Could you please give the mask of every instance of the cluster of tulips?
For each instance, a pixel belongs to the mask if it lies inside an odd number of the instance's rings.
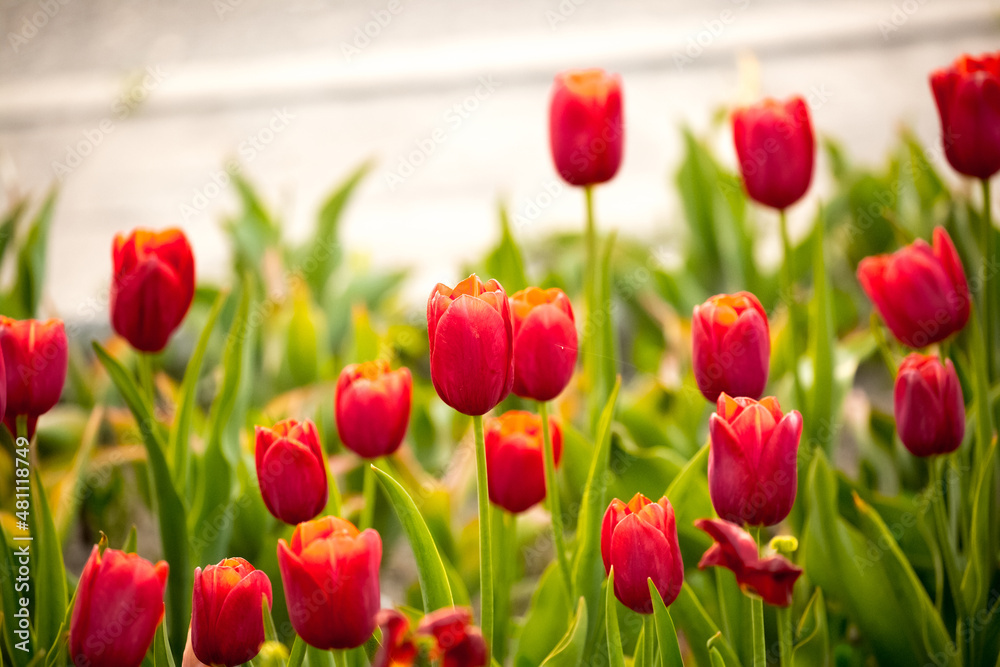
[[[256,476],[264,505],[277,519],[295,527],[290,540],[276,545],[282,589],[294,631],[310,646],[323,650],[358,648],[381,630],[373,665],[397,666],[430,660],[454,667],[489,665],[494,633],[494,580],[489,502],[517,515],[545,501],[551,514],[556,558],[566,592],[575,598],[554,475],[562,460],[563,436],[558,418],[549,418],[548,406],[572,381],[579,357],[596,354],[587,338],[580,342],[571,299],[559,288],[530,287],[509,296],[497,281],[470,276],[453,287],[437,284],[426,308],[431,381],[443,403],[474,420],[479,500],[481,614],[478,628],[468,607],[432,609],[416,623],[397,610],[380,608],[381,536],[371,526],[369,505],[363,531],[343,518],[324,514],[330,497],[328,463],[315,424],[291,418],[254,429]],[[697,566],[728,568],[753,600],[755,657],[764,656],[762,603],[788,608],[801,569],[790,560],[789,539],[762,545],[759,529],[784,523],[795,503],[803,419],[798,411],[783,412],[776,398],[765,396],[773,350],[767,312],[753,293],[715,295],[693,309],[690,356],[699,390],[717,408],[709,420],[708,487],[716,515],[695,522],[714,541]],[[141,665],[163,616],[168,567],[122,551],[94,547],[81,576],[69,627],[69,655],[75,665],[133,667]],[[893,336],[910,349],[945,348],[951,337],[969,324],[973,302],[962,261],[947,231],[938,227],[931,245],[919,239],[893,254],[863,260],[857,278]],[[195,292],[195,263],[191,247],[181,230],[139,231],[114,239],[110,310],[112,327],[141,355],[162,351],[188,312]],[[685,578],[673,506],[666,496],[654,502],[638,493],[626,503],[614,498],[607,507],[600,534],[600,553],[615,596],[625,607],[647,616],[676,600]],[[556,169],[568,183],[584,188],[591,213],[593,187],[615,176],[622,158],[624,138],[621,78],[596,69],[558,75],[551,102],[551,148]],[[183,665],[239,665],[255,658],[265,641],[265,606],[273,600],[272,581],[243,558],[233,557],[194,570],[189,639]],[[807,105],[798,96],[784,103],[768,100],[733,113],[733,136],[745,188],[752,199],[781,213],[782,235],[789,248],[784,212],[804,196],[812,180],[815,140]],[[930,78],[941,117],[946,157],[958,172],[987,182],[1000,168],[1000,54],[963,58]],[[59,401],[67,369],[67,340],[63,322],[0,319],[0,363],[7,381],[0,384],[0,411],[10,432],[31,439],[38,419]],[[411,372],[379,358],[342,369],[334,398],[337,432],[345,448],[374,463],[398,451],[407,432],[412,400]],[[945,354],[913,352],[901,362],[895,376],[894,407],[898,437],[914,456],[943,455],[959,449],[965,435],[965,402],[954,364]],[[595,295],[596,234],[591,214],[587,227],[588,276],[583,304],[589,318],[601,307]],[[981,323],[990,343],[997,313],[992,281],[985,281]],[[537,403],[537,413],[518,410],[483,421],[511,393]],[[994,261],[991,226],[984,235],[984,261]],[[111,635],[106,628],[125,616],[129,632]],[[786,255],[783,281],[791,288],[790,257]]]

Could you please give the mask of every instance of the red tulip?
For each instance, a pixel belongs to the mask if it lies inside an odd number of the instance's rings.
[[[489,495],[491,502],[513,513],[523,512],[544,499],[546,495],[544,471],[542,426],[540,417],[526,411],[509,411],[498,417],[487,421],[485,429],[485,445]],[[562,452],[562,440],[561,431],[554,420],[550,420],[550,430],[555,464],[558,468]]]
[[[437,392],[444,402],[461,413],[472,416],[483,415],[502,401],[511,391],[514,376],[512,326],[510,306],[502,286],[495,279],[483,284],[475,273],[452,289],[439,283],[431,293],[427,307],[431,378]]]
[[[513,320],[514,350],[514,377],[513,392],[520,397],[543,401],[552,400],[563,391],[571,379],[577,358],[578,340],[571,302],[562,290],[555,288],[543,290],[534,286],[515,293],[511,299],[511,309]]]
[[[255,427],[256,445],[255,458],[259,485],[265,505],[275,518],[292,525],[315,518],[326,506],[328,494],[326,461],[315,426],[309,419],[301,422],[289,419],[277,423],[270,429],[260,426]]]
[[[194,578],[191,635],[194,654],[201,662],[230,667],[248,662],[256,657],[265,639],[262,612],[262,598],[266,597],[269,609],[272,603],[272,587],[267,575],[242,558],[223,559],[219,564],[195,569]]]
[[[797,484],[797,455],[802,428],[802,417],[796,410],[783,415],[775,397],[767,397],[758,402],[746,397],[732,398],[724,393],[719,396],[717,410],[710,418],[710,448],[708,468],[709,489],[713,504],[720,517],[733,522],[759,526],[777,524],[787,516],[795,500]]]
[[[815,140],[807,105],[801,97],[795,96],[784,102],[766,99],[754,105],[735,110],[733,114],[733,135],[740,168],[747,193],[753,200],[781,211],[798,201],[808,190],[813,173]]]
[[[12,433],[16,433],[16,416],[26,415],[28,419],[28,438],[32,437],[39,416],[53,408],[59,401],[66,377],[68,358],[68,343],[62,320],[54,319],[43,322],[35,320],[16,320],[0,315],[0,343],[5,371],[6,408],[4,412],[4,421]]]
[[[487,663],[486,643],[480,630],[472,625],[472,611],[467,608],[443,608],[426,615],[418,625],[418,634],[433,636],[437,644],[431,656],[441,659],[441,667],[484,667]]]
[[[372,634],[376,626],[376,615],[380,607],[379,571],[382,552],[382,543],[379,534],[371,528],[359,533],[354,524],[339,518],[327,516],[318,520],[301,523],[294,529],[290,547],[282,538],[278,543],[277,552],[286,601],[293,627],[306,643],[321,650],[355,648],[363,644]]]
[[[890,255],[878,255],[863,259],[858,266],[857,275],[862,287],[895,337],[909,347],[918,348],[941,341],[964,328],[969,318],[970,310],[970,294],[961,260],[947,232],[938,226],[933,232],[933,248],[920,239]]]
[[[943,143],[947,159],[955,170],[965,175],[981,179],[988,179],[1000,169],[1000,51],[977,58],[967,55],[960,56],[950,67],[933,72],[930,81],[941,120]]]
[[[724,567],[734,572],[738,584],[743,591],[758,596],[770,605],[786,607],[791,604],[794,584],[804,571],[777,553],[762,559],[758,556],[758,547],[753,537],[737,525],[720,519],[699,519],[693,523],[707,533],[715,540],[715,544],[706,551],[699,563],[699,569],[714,566]]]
[[[913,455],[922,457],[953,452],[961,445],[965,431],[965,416],[963,392],[952,361],[948,358],[943,365],[937,357],[911,353],[900,366],[894,389],[894,410],[897,430],[904,445]]]
[[[0,343],[0,421],[4,420],[6,412],[7,392],[6,370],[3,356],[2,345]]]
[[[351,365],[344,368],[338,380],[335,401],[337,429],[341,440],[346,447],[364,458],[375,458],[393,453],[399,448],[406,433],[410,412],[412,389],[412,379],[409,369],[403,368],[391,372],[387,361],[379,360]]]
[[[601,550],[606,573],[615,567],[614,588],[616,597],[625,605],[638,613],[649,614],[654,610],[646,579],[651,579],[666,605],[670,605],[680,592],[683,582],[683,564],[680,551],[673,508],[665,496],[655,503],[638,493],[626,504],[616,498],[612,501],[604,516],[601,535]]]
[[[409,620],[405,615],[394,609],[381,609],[376,616],[376,625],[380,628],[382,637],[378,650],[372,662],[372,667],[412,667],[418,655],[418,648],[413,640]]]
[[[81,575],[75,604],[71,618],[69,640],[69,652],[74,665],[78,667],[139,667],[153,641],[155,632],[164,615],[163,597],[169,568],[165,562],[159,562],[155,565],[137,555],[107,548],[102,555],[95,545]]]
[[[190,244],[180,229],[169,229],[159,232],[136,228],[127,238],[121,234],[115,236],[113,247],[113,261],[114,267],[110,298],[111,319],[114,330],[128,341],[135,349],[145,352],[159,352],[164,348],[175,329],[180,325],[192,302],[195,288],[195,275],[194,260]]]
[[[550,146],[555,168],[566,182],[572,185],[585,186],[606,182],[615,176],[622,160],[624,133],[622,105],[621,78],[619,74],[610,74],[601,69],[564,71],[556,76],[550,106]]]
[[[757,399],[763,394],[768,378],[770,354],[769,324],[765,311],[757,298],[749,292],[739,292],[733,295],[723,294],[714,296],[694,308],[692,323],[693,366],[698,387],[708,400],[715,402],[722,392],[737,396],[745,396]]]

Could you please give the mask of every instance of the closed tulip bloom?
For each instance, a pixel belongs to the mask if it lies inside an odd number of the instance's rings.
[[[508,299],[501,285],[495,279],[483,284],[475,273],[452,289],[440,283],[433,290],[428,301],[427,310],[431,378],[436,391],[445,403],[463,414],[477,416],[485,414],[510,394],[514,378],[512,321]]]
[[[272,603],[272,589],[270,580],[264,572],[257,570],[247,561],[241,558],[230,558],[204,568],[196,568],[194,575],[191,635],[192,646],[195,656],[203,663],[231,667],[245,663],[256,657],[265,638],[262,611],[262,598],[266,598],[269,609]]]
[[[95,545],[81,575],[70,624],[69,651],[71,659],[76,667],[138,667],[152,644],[155,632],[164,615],[163,597],[169,568],[165,562],[159,562],[155,565],[137,555],[107,548],[102,555]]]
[[[28,419],[28,438],[33,435],[38,417],[53,408],[59,401],[65,381],[68,361],[68,343],[62,320],[53,319],[43,322],[35,320],[16,320],[0,315],[0,352],[2,352],[5,380],[6,408],[4,412],[4,421],[12,433],[16,433],[16,417],[24,414]]]
[[[624,143],[624,127],[622,103],[621,76],[596,68],[562,72],[556,76],[550,104],[550,147],[556,170],[567,183],[577,186],[588,186],[608,181],[615,176],[621,163]]]
[[[699,519],[694,522],[696,526],[710,535],[716,541],[704,554],[698,565],[700,570],[714,565],[724,567],[734,572],[738,584],[744,592],[761,597],[766,603],[776,606],[787,607],[791,605],[794,584],[804,571],[777,553],[760,559],[757,545],[753,537],[737,525],[720,519]]]
[[[798,201],[807,191],[811,182],[814,163],[815,139],[807,105],[801,97],[795,96],[784,102],[767,99],[751,106],[737,109],[733,114],[733,136],[743,182],[749,196],[758,203],[782,210]]]
[[[931,73],[930,81],[941,121],[943,145],[947,159],[955,170],[970,177],[988,179],[1000,169],[1000,52],[978,56],[962,55],[951,66]]]
[[[255,426],[256,446],[255,456],[258,480],[264,502],[270,512],[281,521],[292,525],[315,518],[325,508],[328,498],[326,461],[315,426],[309,419],[301,422],[289,419],[277,423],[270,429],[260,426]]]
[[[375,458],[393,453],[399,448],[406,433],[409,420],[412,390],[412,378],[409,370],[404,367],[392,372],[387,361],[379,360],[346,366],[338,379],[335,402],[336,422],[340,439],[346,447],[364,458]]]
[[[542,423],[539,416],[525,411],[509,411],[498,417],[487,421],[485,428],[485,445],[489,495],[491,502],[513,513],[523,512],[543,500],[546,495],[544,471]],[[549,421],[555,465],[559,465],[562,452],[562,438],[561,431],[554,419]]]
[[[912,353],[902,362],[897,375],[894,390],[894,410],[897,431],[903,444],[913,455],[922,457],[953,452],[961,445],[965,432],[965,416],[963,392],[952,361],[948,358],[943,365],[938,357]]]
[[[359,533],[354,524],[339,518],[327,516],[318,520],[301,523],[294,530],[290,545],[282,539],[277,543],[278,562],[292,626],[307,644],[323,650],[355,648],[362,645],[372,634],[376,626],[376,616],[380,607],[380,587],[379,578],[382,544],[379,534],[371,528]]]
[[[7,391],[6,370],[2,350],[2,344],[0,344],[0,422],[4,419],[6,412],[6,401]]]
[[[694,307],[692,323],[692,353],[695,379],[702,394],[714,403],[722,392],[737,396],[745,396],[756,399],[762,395],[766,386],[769,372],[770,348],[769,324],[765,311],[757,298],[749,292],[740,292],[732,295],[724,294],[711,297],[703,304]]]
[[[440,659],[440,667],[485,667],[487,663],[486,644],[480,629],[472,625],[472,610],[461,606],[460,608],[443,608],[427,614],[420,622],[417,632],[421,635],[428,635],[434,638],[435,645],[430,657]]]
[[[683,564],[680,551],[673,509],[666,496],[654,503],[638,492],[627,504],[618,499],[612,501],[604,516],[601,535],[601,550],[606,574],[614,567],[614,592],[619,601],[634,611],[645,614],[653,613],[653,604],[646,579],[651,579],[666,605],[670,605],[680,592],[683,582]]]
[[[145,352],[159,352],[165,347],[170,337],[183,320],[193,300],[195,285],[195,270],[192,249],[184,233],[178,229],[169,229],[158,232],[138,228],[127,236],[116,234],[113,245],[113,276],[110,295],[111,320],[114,330],[128,341],[135,349]]]
[[[578,340],[572,307],[569,298],[558,288],[543,289],[530,287],[511,296],[511,309],[513,320],[514,352],[514,375],[513,392],[520,397],[543,401],[553,400],[563,391],[571,379],[576,363],[578,351]]]
[[[899,341],[912,348],[920,348],[943,340],[964,328],[970,316],[970,294],[961,260],[947,232],[938,226],[933,233],[933,248],[921,239],[891,254],[868,257],[860,262],[856,273],[861,285],[890,330]]]
[[[801,415],[795,410],[783,415],[775,397],[766,397],[759,402],[745,397],[732,398],[723,392],[718,399],[717,412],[711,415],[709,424],[710,442],[708,477],[711,500],[719,516],[734,523],[767,526],[777,524],[787,516],[794,503],[797,486],[797,455],[802,429]]]

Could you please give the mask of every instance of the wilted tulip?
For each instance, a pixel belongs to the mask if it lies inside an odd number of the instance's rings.
[[[709,490],[713,505],[721,518],[736,523],[760,526],[777,524],[787,516],[794,503],[797,486],[797,455],[802,428],[802,417],[796,410],[783,415],[775,397],[766,397],[759,402],[745,397],[732,398],[724,393],[719,396],[717,410],[709,419],[710,449],[708,467]]]
[[[445,403],[461,413],[472,416],[483,415],[507,397],[511,390],[514,376],[512,323],[509,302],[501,285],[495,279],[483,284],[474,273],[453,289],[439,283],[433,290],[428,301],[427,310],[431,378],[436,391]]]
[[[391,372],[388,363],[385,359],[346,366],[338,379],[335,402],[336,422],[340,439],[346,447],[364,458],[375,458],[393,453],[398,449],[406,433],[409,420],[412,390],[412,376],[406,367]]]
[[[1000,169],[1000,52],[974,57],[962,54],[951,66],[933,72],[930,81],[941,121],[943,145],[947,159],[955,170],[965,175],[980,179],[988,179]]]
[[[102,555],[95,545],[80,577],[77,596],[70,623],[69,652],[74,665],[78,667],[138,667],[152,644],[155,632],[164,615],[163,597],[169,568],[165,562],[159,562],[155,565],[137,555],[107,548]]]
[[[965,431],[965,416],[963,392],[952,361],[948,358],[943,365],[937,357],[912,353],[901,363],[894,387],[894,410],[897,430],[902,442],[913,455],[922,457],[953,452],[961,445]]]
[[[570,70],[559,74],[555,78],[550,107],[550,146],[555,168],[567,183],[577,186],[585,186],[606,182],[615,176],[621,163],[624,143],[624,127],[622,105],[621,77],[617,74],[610,74],[601,69]]]
[[[159,352],[165,347],[171,335],[183,320],[193,300],[195,285],[195,270],[192,249],[184,233],[178,229],[169,229],[159,232],[136,228],[128,237],[121,234],[116,235],[113,244],[113,260],[114,268],[110,296],[111,319],[114,330],[128,341],[135,349],[145,352]]]
[[[270,429],[260,426],[255,427],[256,445],[255,458],[259,485],[265,505],[272,514],[281,521],[293,525],[316,517],[324,508],[328,499],[328,491],[326,461],[315,426],[309,419],[301,422],[289,419],[277,423]]]
[[[795,96],[783,103],[769,98],[753,105],[735,110],[733,114],[733,135],[741,173],[747,193],[753,200],[781,211],[798,201],[809,188],[813,172],[815,143],[808,107],[801,97]]]
[[[34,433],[38,417],[53,408],[59,401],[66,377],[68,358],[68,343],[62,320],[53,319],[43,322],[35,320],[16,320],[0,315],[0,343],[5,371],[6,408],[4,412],[4,420],[11,432],[16,434],[16,418],[20,415],[27,416],[28,434],[29,440]]]
[[[264,572],[257,570],[244,558],[223,559],[218,565],[209,565],[203,570],[196,568],[194,575],[191,632],[192,647],[195,655],[202,663],[231,667],[248,662],[256,656],[265,639],[262,610],[262,598],[266,598],[269,609],[272,603],[272,589],[270,580]]]
[[[757,544],[751,535],[735,524],[719,519],[699,519],[694,522],[696,526],[710,535],[716,541],[704,554],[698,565],[700,569],[712,566],[720,566],[732,570],[742,591],[759,596],[770,605],[786,607],[791,604],[794,584],[802,573],[802,569],[796,566],[778,553],[764,558],[759,557]]]
[[[376,626],[376,615],[380,607],[380,589],[379,578],[382,544],[379,534],[371,528],[359,533],[354,524],[339,518],[327,516],[318,520],[301,523],[294,530],[290,545],[281,538],[277,548],[279,567],[292,626],[307,644],[323,650],[355,648],[363,644],[372,634]]]
[[[430,655],[441,660],[441,667],[484,667],[487,663],[486,643],[480,630],[472,625],[472,611],[468,608],[443,608],[427,614],[421,621],[417,629],[418,634],[433,636],[436,646]]]
[[[627,504],[616,498],[610,504],[604,516],[601,535],[601,550],[606,574],[614,567],[614,592],[620,602],[634,611],[645,614],[653,613],[653,604],[647,582],[651,578],[665,605],[670,605],[680,592],[683,582],[683,564],[680,551],[673,509],[666,496],[654,503],[638,492]]]
[[[508,411],[499,417],[487,420],[485,428],[485,442],[489,497],[493,503],[513,513],[520,513],[545,499],[546,493],[544,470],[542,422],[539,416],[523,411]],[[558,468],[562,452],[562,433],[555,420],[549,421],[555,463]]]
[[[745,396],[756,399],[762,395],[766,386],[769,372],[770,348],[769,324],[765,311],[757,298],[749,292],[739,292],[732,295],[722,294],[711,297],[703,304],[694,307],[692,323],[692,352],[694,373],[699,389],[708,400],[715,402],[722,392],[737,396]]]
[[[941,341],[964,328],[970,316],[970,294],[961,260],[947,232],[938,226],[933,233],[933,248],[921,239],[891,254],[868,257],[860,262],[857,273],[860,284],[895,337],[909,347],[918,348]]]
[[[520,397],[543,401],[552,400],[563,391],[571,379],[577,358],[578,340],[571,302],[563,291],[557,288],[543,289],[530,287],[514,294],[510,301],[513,320],[514,352],[514,377],[513,392]]]

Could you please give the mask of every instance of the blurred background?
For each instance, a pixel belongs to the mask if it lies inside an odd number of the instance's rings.
[[[127,4],[104,0],[3,0],[0,69],[0,210],[28,195],[36,202],[53,186],[60,188],[50,241],[46,305],[66,319],[107,318],[83,305],[108,288],[111,234],[137,226],[182,226],[194,243],[200,276],[226,276],[229,246],[218,220],[238,207],[229,176],[236,172],[255,184],[292,239],[304,237],[329,190],[362,162],[375,161],[344,219],[341,240],[374,267],[412,268],[408,287],[418,308],[432,283],[454,281],[462,263],[480,255],[497,238],[497,200],[507,203],[519,239],[583,225],[583,197],[558,182],[548,154],[547,119],[551,77],[565,68],[600,66],[623,74],[627,126],[625,157],[620,175],[597,195],[598,225],[632,236],[669,236],[681,212],[671,181],[682,153],[681,125],[712,136],[722,159],[735,162],[721,111],[759,95],[807,97],[818,133],[834,138],[861,164],[881,165],[904,123],[915,132],[937,164],[943,164],[928,73],[964,52],[978,53],[1000,45],[1000,4],[983,0],[660,0],[513,0],[484,3],[428,0],[292,1],[234,0],[144,0]],[[762,214],[763,235],[777,248],[776,225]],[[823,197],[826,178],[822,160],[812,197]]]

